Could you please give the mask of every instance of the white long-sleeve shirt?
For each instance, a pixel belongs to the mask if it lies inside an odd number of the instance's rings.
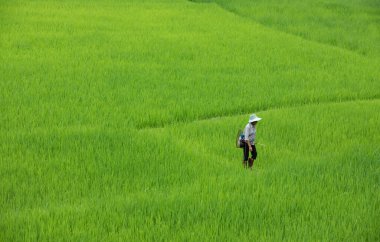
[[[256,132],[256,127],[252,125],[249,123],[248,123],[245,128],[244,130],[245,140],[250,142],[251,145],[254,145],[255,144]]]

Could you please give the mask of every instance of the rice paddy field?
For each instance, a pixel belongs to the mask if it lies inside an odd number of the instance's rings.
[[[190,1],[182,0],[100,1],[0,0],[0,241],[350,241],[380,241],[380,3],[376,0],[280,0]],[[243,129],[252,112],[263,118],[257,126],[257,143],[258,157],[252,171],[242,168],[242,150],[234,147],[237,129]]]

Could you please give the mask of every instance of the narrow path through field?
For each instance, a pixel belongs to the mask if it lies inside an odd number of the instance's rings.
[[[149,125],[143,126],[138,128],[138,130],[143,130],[160,128],[164,128],[173,125],[178,124],[195,123],[193,122],[209,121],[214,119],[218,119],[237,116],[248,115],[253,111],[258,113],[268,111],[280,109],[298,108],[301,107],[317,105],[327,105],[337,103],[335,104],[346,103],[356,102],[373,101],[380,101],[380,94],[375,95],[375,96],[367,98],[352,98],[340,99],[324,100],[294,104],[295,105],[274,106],[266,108],[259,110],[251,110],[251,112],[245,113],[238,113],[219,116],[210,116],[193,120],[176,122],[172,122],[161,125],[153,126],[155,125]]]

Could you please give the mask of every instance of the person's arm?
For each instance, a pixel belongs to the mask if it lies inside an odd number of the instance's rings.
[[[248,139],[247,143],[249,147],[249,151],[252,151],[252,147]]]

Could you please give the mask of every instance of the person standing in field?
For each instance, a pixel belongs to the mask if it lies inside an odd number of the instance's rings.
[[[243,162],[243,166],[247,169],[247,162],[249,167],[251,169],[252,169],[254,162],[257,157],[257,153],[255,145],[256,133],[256,127],[257,123],[262,119],[255,115],[257,114],[251,114],[248,123],[246,126],[244,130],[244,135],[245,143],[243,149],[244,158]],[[249,152],[251,153],[251,157],[249,159]]]

